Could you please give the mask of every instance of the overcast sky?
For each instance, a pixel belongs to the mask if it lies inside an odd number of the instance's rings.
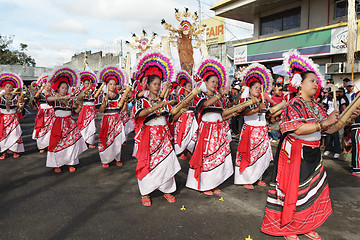
[[[50,67],[70,61],[73,54],[88,50],[96,51],[101,50],[115,52],[120,48],[120,40],[131,40],[131,33],[141,34],[142,29],[146,29],[148,33],[155,32],[161,36],[167,33],[160,23],[162,18],[175,25],[179,24],[174,17],[174,8],[182,9],[186,6],[192,12],[199,10],[198,0],[0,0],[0,35],[14,35],[14,47],[17,47],[20,42],[28,44],[28,54],[36,60],[38,66]],[[201,0],[202,19],[214,16],[214,12],[207,9],[214,4],[214,0]],[[243,30],[248,34],[248,30]],[[156,38],[160,41],[160,37]]]

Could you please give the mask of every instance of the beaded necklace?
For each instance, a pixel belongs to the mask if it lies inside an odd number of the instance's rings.
[[[323,118],[323,117],[320,112],[316,104],[312,98],[311,100],[312,106],[310,106],[309,102],[305,100],[304,100],[301,96],[297,98],[309,109],[309,110],[318,122],[322,120]]]
[[[149,99],[150,107],[152,107],[158,104],[159,101],[160,103],[160,97],[158,96],[154,99],[152,99],[149,95]],[[154,113],[156,114],[156,118],[160,116],[161,114],[161,109],[157,109]]]

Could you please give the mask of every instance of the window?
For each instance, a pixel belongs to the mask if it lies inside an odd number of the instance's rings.
[[[346,0],[337,0],[335,4],[336,5],[336,9],[335,14],[336,18],[340,18],[346,16],[347,16],[348,12],[348,1]],[[359,1],[355,1],[355,6],[357,14],[358,13],[360,12],[360,5]]]
[[[298,8],[292,9],[279,13],[265,17],[261,18],[261,35],[284,31],[295,28],[299,28],[300,26],[301,16],[301,9],[299,6]]]

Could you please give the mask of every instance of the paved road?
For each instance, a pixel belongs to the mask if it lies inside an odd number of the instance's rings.
[[[267,192],[266,188],[256,186],[252,191],[233,184],[233,177],[220,186],[223,192],[220,196],[208,196],[184,187],[189,163],[181,160],[182,170],[176,177],[178,189],[175,193],[177,200],[174,204],[168,203],[158,191],[152,194],[152,205],[149,209],[140,204],[140,196],[135,175],[136,161],[131,157],[133,141],[130,137],[122,152],[123,168],[112,165],[107,169],[103,169],[96,149],[88,150],[80,156],[80,163],[75,173],[71,173],[66,170],[59,174],[53,173],[51,169],[45,167],[46,154],[39,154],[31,137],[34,121],[34,113],[22,120],[23,136],[26,152],[18,159],[9,158],[0,162],[0,239],[239,239],[243,240],[249,236],[255,240],[282,239],[261,234],[260,229],[264,214]],[[334,212],[326,222],[318,231],[325,240],[359,239],[360,205],[360,179],[349,175],[350,166],[346,161],[326,159],[325,162],[329,179],[330,190]],[[273,168],[272,163],[263,179],[268,183]],[[233,154],[235,153],[237,145],[233,141],[231,145]],[[304,235],[300,239],[307,239]],[[185,210],[180,210],[184,206]]]

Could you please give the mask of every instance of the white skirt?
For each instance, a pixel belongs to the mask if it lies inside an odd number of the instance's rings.
[[[129,133],[133,131],[134,131],[135,125],[131,119],[127,121],[124,127],[126,137],[127,136],[128,136]]]
[[[176,139],[174,145],[175,153],[178,155],[185,151],[185,149],[187,149],[191,152],[193,152],[195,147],[195,143],[193,139],[193,137],[196,133],[198,128],[198,124],[195,118],[194,118],[191,124],[191,126],[185,137],[181,143],[181,146],[180,146],[176,143]]]
[[[135,142],[134,144],[132,156],[135,157],[138,149],[138,145],[136,141]]]
[[[8,136],[0,142],[0,152],[4,152],[7,150],[9,150],[16,153],[24,152],[24,144],[22,143],[17,143],[22,134],[22,131],[19,123]]]
[[[194,174],[195,173],[194,169],[189,168],[188,176],[187,178],[186,187],[196,190],[201,191],[205,191],[213,189],[217,187],[221,184],[233,174],[234,172],[231,154],[228,154],[225,159],[224,162],[215,168],[209,171],[205,171],[201,172],[200,179],[200,188],[198,188],[198,181],[195,179]]]
[[[48,131],[44,136],[37,138],[36,137],[36,141],[38,149],[44,149],[48,147],[49,146],[49,142],[51,134],[51,131]],[[34,129],[33,135],[33,139],[35,139],[35,131]]]
[[[126,140],[126,136],[123,128],[121,132],[121,133],[115,137],[113,142],[103,151],[99,152],[99,154],[102,164],[107,164],[115,160],[119,162],[120,161],[122,145],[125,141]]]
[[[91,120],[91,121],[85,128],[80,131],[82,136],[87,144],[94,145],[96,129],[95,118]]]
[[[87,149],[87,146],[83,138],[81,137],[76,143],[62,150],[56,152],[52,152],[48,151],[47,154],[47,159],[46,166],[49,167],[53,168],[60,167],[66,165],[77,165],[79,162],[79,158],[78,160],[79,155]]]
[[[262,156],[251,165],[247,167],[240,173],[239,171],[239,167],[235,165],[235,172],[234,183],[242,185],[247,184],[253,184],[259,180],[263,179],[262,178],[263,173],[265,172],[273,158],[270,144],[269,142],[269,146],[264,155]]]
[[[141,195],[147,195],[149,194],[157,189],[165,193],[171,193],[176,191],[175,174],[181,170],[181,167],[174,151],[172,151],[165,159],[154,168],[141,180],[138,179],[139,188]]]

